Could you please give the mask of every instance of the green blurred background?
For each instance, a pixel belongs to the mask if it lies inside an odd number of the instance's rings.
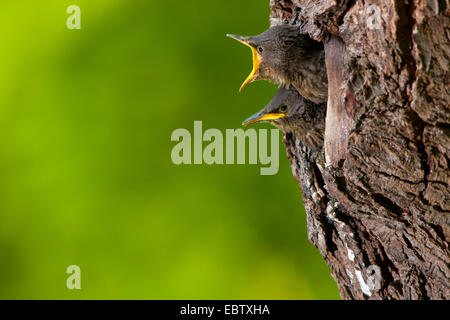
[[[249,49],[226,37],[225,33],[256,34],[268,27],[269,1],[216,0],[186,1],[86,0],[4,1],[0,3],[1,52],[0,60],[0,298],[15,299],[279,299],[338,299],[338,290],[317,250],[308,242],[305,217],[298,185],[292,177],[284,149],[280,143],[280,172],[274,176],[261,176],[257,165],[174,166],[171,161],[171,132],[177,128],[193,129],[193,120],[203,120],[203,128],[239,128],[242,121],[265,105],[276,91],[276,86],[262,82],[254,83],[239,95],[238,88],[251,69],[251,55]],[[66,267],[72,264],[79,265],[82,273],[81,290],[66,289]],[[66,9],[71,3],[81,6],[82,30],[68,30]]]

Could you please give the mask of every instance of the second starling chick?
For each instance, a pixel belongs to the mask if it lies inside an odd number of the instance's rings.
[[[251,48],[253,55],[253,70],[244,82],[240,89],[241,90],[250,83],[257,80],[268,80],[279,85],[284,86],[292,85],[307,99],[315,103],[321,103],[327,101],[328,89],[328,84],[325,60],[324,48],[322,43],[313,40],[309,37],[300,33],[298,26],[286,25],[282,25],[272,27],[261,34],[256,36],[245,37],[233,35],[226,35],[235,39]]]
[[[318,151],[322,150],[324,138],[326,110],[326,103],[316,104],[303,98],[295,88],[291,86],[287,88],[281,86],[272,100],[266,107],[256,114],[244,121],[243,125],[247,125],[263,121],[269,122],[279,128],[285,133],[292,133],[305,145],[313,151]]]

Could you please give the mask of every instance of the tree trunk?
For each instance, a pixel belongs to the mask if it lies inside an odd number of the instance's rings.
[[[329,84],[329,97],[326,121],[324,165],[311,157],[309,151],[291,134],[286,134],[284,141],[293,172],[302,189],[307,216],[309,239],[321,252],[338,284],[343,299],[449,299],[450,255],[448,244],[450,237],[450,135],[449,66],[450,8],[448,0],[375,0],[368,1],[297,0],[271,0],[271,24],[292,23],[296,14],[303,33],[324,42]],[[320,190],[321,200],[317,202],[317,194],[316,189]]]

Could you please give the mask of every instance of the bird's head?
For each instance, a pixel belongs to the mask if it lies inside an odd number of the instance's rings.
[[[276,83],[283,84],[284,81],[283,76],[288,70],[291,64],[295,63],[311,51],[315,50],[321,45],[308,37],[299,33],[298,27],[290,25],[281,25],[272,27],[259,35],[246,37],[228,34],[227,36],[236,40],[247,46],[252,50],[253,60],[253,69],[240,88],[240,91],[249,84],[255,81],[264,79],[271,80]]]
[[[259,122],[268,122],[282,130],[285,133],[291,132],[305,145],[314,150],[320,150],[323,146],[323,139],[325,128],[325,122],[327,103],[316,104],[302,97],[292,85],[288,88],[281,86],[278,91],[270,103],[263,109],[243,122],[244,126]]]
[[[297,118],[301,117],[304,106],[304,101],[296,89],[292,87],[288,88],[280,87],[278,91],[272,100],[264,109],[245,120],[242,124],[245,126],[259,122],[269,122],[282,129],[286,129],[297,120]]]

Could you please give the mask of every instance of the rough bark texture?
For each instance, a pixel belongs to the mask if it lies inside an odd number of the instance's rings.
[[[449,68],[450,8],[448,0],[376,0],[369,1],[294,0],[271,0],[271,24],[276,25],[292,21],[292,14],[298,14],[303,32],[324,43],[329,82],[329,98],[327,110],[325,141],[325,163],[315,157],[292,134],[286,134],[284,141],[294,174],[301,186],[307,214],[309,240],[319,249],[328,264],[344,299],[450,299],[450,253],[448,245],[450,237],[450,133]],[[314,199],[312,190],[319,188],[324,195],[320,202]]]

